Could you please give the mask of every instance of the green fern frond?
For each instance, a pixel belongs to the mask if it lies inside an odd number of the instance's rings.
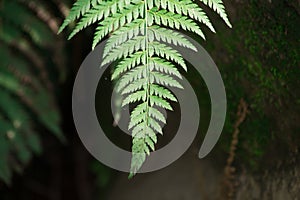
[[[160,57],[164,58],[168,60],[173,61],[179,65],[186,71],[187,71],[187,68],[183,58],[181,56],[178,52],[178,51],[164,44],[156,42],[151,42],[153,43],[149,43],[148,49],[149,55],[151,58],[154,54]]]
[[[173,110],[169,101],[178,101],[172,93],[167,87],[183,88],[179,81],[182,77],[177,67],[180,66],[186,71],[188,70],[182,55],[173,47],[179,45],[197,51],[196,47],[182,35],[174,30],[182,30],[194,33],[199,36],[205,39],[204,35],[198,24],[205,24],[212,32],[216,31],[204,11],[194,2],[190,0],[144,0],[126,1],[109,0],[97,3],[92,3],[93,7],[90,11],[83,13],[81,19],[69,37],[74,36],[77,32],[93,23],[97,21],[98,23],[94,36],[92,49],[107,35],[111,34],[107,41],[104,51],[101,66],[116,61],[116,66],[110,79],[116,80],[116,87],[118,92],[125,96],[121,106],[123,106],[133,103],[137,103],[137,105],[130,114],[130,120],[128,128],[132,133],[132,157],[130,173],[129,177],[132,177],[141,167],[150,151],[154,151],[157,140],[156,133],[162,134],[162,129],[161,124],[166,123],[166,118],[157,108]],[[205,4],[212,8],[217,12],[228,25],[230,25],[221,0],[200,0]]]
[[[118,10],[121,11],[128,5],[130,4],[130,1],[126,0],[114,0],[110,1],[104,1],[94,7],[86,12],[81,19],[77,24],[72,33],[70,34],[69,39],[71,38],[77,33],[88,26],[102,19],[102,18],[106,18],[110,15],[112,15],[116,14]],[[129,16],[127,16],[127,20],[130,21]]]
[[[140,50],[144,50],[146,48],[145,43],[146,38],[143,36],[139,36],[135,38],[127,41],[127,42],[122,44],[115,48],[106,56],[102,62],[102,66],[106,64],[121,58],[123,57],[127,57],[127,56],[132,54],[135,52]]]
[[[145,115],[144,113],[140,113],[139,115],[133,115],[131,118],[131,120],[129,124],[128,129],[130,129],[135,126],[142,122],[143,121],[145,121],[146,120]]]
[[[162,98],[168,99],[172,101],[177,102],[177,100],[175,96],[168,90],[163,87],[162,87],[158,85],[152,84],[149,89],[150,91],[150,95],[154,95]]]
[[[0,46],[0,130],[0,179],[9,184],[14,171],[21,173],[24,168],[28,163],[33,155],[41,153],[41,146],[39,136],[40,133],[36,133],[36,130],[46,130],[61,139],[63,139],[62,133],[60,127],[60,116],[54,100],[54,95],[51,91],[52,82],[49,77],[50,73],[56,71],[53,67],[54,65],[49,56],[54,50],[54,46],[56,42],[55,36],[49,27],[29,6],[29,2],[25,1],[11,0],[2,0],[0,8]],[[47,63],[43,61],[48,59]]]
[[[185,16],[178,14],[173,13],[166,10],[159,10],[156,8],[154,8],[149,11],[149,17],[148,24],[151,25],[154,23],[158,25],[161,25],[169,27],[173,29],[178,29],[176,30],[184,29],[182,30],[193,32],[205,39],[205,37],[203,33],[197,24],[192,20]]]
[[[145,20],[143,19],[138,19],[133,22],[128,24],[127,24],[114,32],[106,44],[103,55],[103,57],[106,57],[109,52],[114,48],[119,45],[120,45],[128,40],[129,40],[141,34],[143,35],[144,33]]]
[[[90,0],[79,0],[75,2],[68,15],[59,29],[58,33],[60,33],[72,22],[77,19],[81,16],[85,14],[90,9],[91,5],[91,4]],[[94,7],[96,5],[96,1],[94,0],[93,3]]]
[[[53,41],[54,37],[53,36],[46,25],[38,19],[34,14],[29,12],[28,9],[21,4],[16,1],[2,1],[0,11],[0,18],[5,20],[5,22],[1,22],[1,35],[5,37],[10,41],[22,37],[24,32],[27,33],[30,38],[36,45],[43,46],[49,44],[49,41]],[[14,14],[12,16],[12,9]]]
[[[155,39],[150,39],[150,38],[154,38],[158,41],[160,41],[173,45],[177,46],[177,45],[181,46],[197,51],[196,47],[181,34],[170,29],[168,29],[154,25],[154,26],[149,27],[149,32],[148,32],[150,42],[154,40]],[[170,37],[171,36],[173,37]]]
[[[128,104],[140,101],[143,100],[141,101],[145,101],[147,97],[146,91],[144,90],[142,91],[137,91],[127,96],[122,102],[122,106],[128,105]]]
[[[91,5],[94,7],[98,4],[102,2],[102,0],[91,0]]]
[[[15,128],[20,128],[27,127],[28,125],[28,121],[29,117],[27,114],[25,109],[23,105],[22,105],[8,93],[4,91],[1,93],[0,104],[1,105],[7,105],[1,107],[2,115],[6,116],[6,117]],[[18,115],[14,114],[18,111]]]
[[[158,122],[152,118],[151,118],[149,114],[148,120],[149,126],[155,131],[161,134],[163,134],[162,129],[162,128]],[[145,116],[147,116],[146,114]]]
[[[208,6],[219,14],[220,16],[228,26],[228,27],[232,28],[232,26],[230,22],[226,13],[225,8],[223,4],[222,0],[199,0],[202,2],[206,5]]]
[[[174,64],[158,57],[150,57],[149,60],[149,66],[150,70],[154,70],[177,77],[177,78],[182,79],[182,77],[180,73]]]
[[[149,116],[156,119],[161,122],[165,124],[166,122],[165,116],[157,109],[153,107],[149,107]]]
[[[146,55],[144,51],[138,51],[133,54],[119,62],[112,74],[111,79],[114,80],[120,76],[120,75],[126,71],[127,71],[140,64],[145,64],[146,62]]]
[[[94,37],[93,42],[92,48],[94,49],[97,44],[108,34],[113,31],[123,26],[127,23],[129,23],[135,20],[139,17],[143,17],[144,13],[144,6],[141,0],[137,3],[128,5],[121,13],[117,13],[114,15],[101,21],[96,29]],[[69,38],[73,36],[73,34],[72,33],[69,37]]]
[[[133,139],[132,151],[133,152],[132,155],[132,160],[135,160],[131,167],[131,172],[129,176],[128,177],[129,179],[133,177],[141,167],[144,162],[145,162],[146,158],[146,153],[143,153],[148,151],[150,151],[149,150],[146,144],[145,139]],[[138,151],[141,151],[138,153],[134,153]]]
[[[122,90],[121,94],[123,95],[134,92],[141,89],[141,88],[145,87],[145,85],[146,79],[142,78],[140,79],[139,79],[135,81],[130,84],[125,88]]]
[[[129,84],[130,83],[139,79],[146,77],[145,72],[146,74],[146,68],[144,66],[140,66],[135,68],[134,69],[127,72],[119,79],[116,85],[116,88],[118,92],[121,92],[123,88]]]
[[[166,109],[172,111],[173,111],[173,109],[168,101],[164,100],[163,98],[156,96],[152,95],[149,97],[150,101],[149,102],[150,106],[154,106],[155,105],[164,109]]]
[[[196,4],[189,0],[169,0],[165,1],[155,1],[155,4],[157,8],[161,8],[166,9],[171,12],[174,13],[176,13],[182,15],[189,16],[190,18],[195,20],[206,25],[212,32],[215,32],[215,30],[204,11]],[[152,8],[147,8],[150,9]]]
[[[147,107],[147,103],[145,102],[142,103],[135,107],[133,111],[131,113],[131,117],[134,117],[141,114],[141,113],[145,113],[143,112],[145,111]]]
[[[153,82],[163,86],[169,87],[167,86],[183,89],[183,88],[180,83],[171,76],[164,74],[163,74],[159,72],[151,72],[150,77],[150,81],[153,78],[154,81]]]

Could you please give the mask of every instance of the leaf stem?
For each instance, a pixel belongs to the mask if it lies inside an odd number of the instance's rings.
[[[145,28],[144,32],[145,36],[145,45],[146,57],[146,61],[145,61],[147,85],[146,90],[146,103],[147,101],[146,108],[146,117],[145,121],[146,121],[144,130],[144,134],[146,135],[146,131],[148,126],[149,126],[149,115],[150,97],[150,71],[148,63],[149,63],[149,57],[148,59],[149,54],[148,47],[148,15],[147,4],[147,0],[144,0],[144,5],[145,17],[144,15],[145,21]]]

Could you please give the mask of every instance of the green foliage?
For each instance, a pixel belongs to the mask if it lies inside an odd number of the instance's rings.
[[[206,38],[197,23],[204,23],[213,33],[215,31],[204,11],[194,2],[190,0],[117,0],[98,1],[97,3],[91,5],[86,1],[81,0],[75,3],[69,14],[61,27],[60,32],[69,24],[76,19],[80,19],[73,30],[69,37],[70,39],[81,30],[96,22],[98,23],[94,37],[93,48],[105,37],[110,34],[104,52],[102,66],[113,61],[117,62],[115,69],[112,75],[112,79],[117,81],[117,89],[124,97],[122,106],[132,103],[138,103],[131,113],[129,127],[132,133],[133,141],[132,150],[131,177],[139,170],[146,158],[155,148],[155,144],[157,141],[156,133],[162,134],[162,124],[167,123],[165,118],[158,108],[173,110],[169,101],[177,101],[176,98],[167,87],[183,88],[179,82],[181,76],[176,67],[180,65],[186,72],[187,68],[183,58],[172,45],[178,45],[195,50],[196,49],[185,37],[174,30],[182,30],[194,33],[204,39]],[[201,1],[210,7],[219,14],[229,27],[231,27],[221,0],[212,0],[206,1]]]
[[[33,154],[41,154],[41,146],[40,135],[37,133],[45,128],[58,137],[62,139],[61,131],[59,126],[60,118],[56,108],[53,95],[50,91],[47,67],[44,63],[40,62],[39,52],[45,52],[50,43],[54,41],[53,35],[47,25],[42,21],[36,17],[34,13],[27,7],[28,3],[27,1],[20,2],[16,0],[3,0],[0,4],[0,84],[0,179],[9,184],[12,176],[13,171],[21,172],[24,167],[30,160]]]
[[[222,0],[199,0],[201,1],[205,4],[207,5],[220,15],[220,16],[229,27],[232,27],[231,24],[228,19],[227,15],[225,11],[224,4],[223,6]]]

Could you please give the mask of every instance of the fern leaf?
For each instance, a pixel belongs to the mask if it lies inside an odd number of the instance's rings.
[[[149,146],[152,151],[156,150],[155,149],[154,143],[152,139],[150,137],[146,137],[145,140],[146,144]]]
[[[162,87],[158,85],[153,84],[151,85],[150,86],[150,95],[154,95],[162,98],[168,99],[172,101],[177,102],[177,100],[175,96],[168,90],[163,87]]]
[[[145,113],[140,113],[139,115],[131,116],[130,122],[128,128],[129,129],[130,129],[143,121],[146,121],[146,118]]]
[[[6,92],[2,90],[1,94],[0,103],[2,114],[6,116],[6,117],[16,129],[23,128],[28,128],[28,119],[31,117],[27,113],[23,105]]]
[[[112,74],[111,79],[114,80],[120,76],[120,75],[126,71],[127,71],[140,64],[145,64],[146,60],[146,58],[145,51],[138,51],[133,54],[119,62]]]
[[[153,34],[156,39],[156,40],[160,41],[174,45],[177,45],[192,49],[192,50],[197,51],[196,47],[181,34],[172,30],[161,27],[155,25],[150,27],[149,26],[149,30],[148,35]],[[172,36],[172,37],[169,36],[173,35]],[[150,35],[149,37],[151,37]]]
[[[227,25],[228,27],[232,28],[232,27],[231,23],[230,23],[226,13],[225,8],[223,4],[222,0],[199,0],[202,2],[206,5],[210,7],[212,9],[217,12]]]
[[[131,117],[135,117],[135,116],[140,114],[144,112],[147,108],[147,104],[148,103],[144,102],[135,107],[133,111],[131,113]]]
[[[166,61],[165,60],[158,57],[153,57],[149,58],[149,64],[148,64],[151,71],[154,70],[158,71],[159,72],[164,73],[175,76],[176,77],[180,79],[182,79],[182,77],[180,73],[176,67],[170,62]]]
[[[145,136],[145,127],[147,127],[147,123],[145,122],[146,121],[142,122],[136,125],[132,130],[132,135],[133,139],[137,138],[141,138]]]
[[[126,86],[130,83],[136,80],[141,79],[145,77],[146,68],[144,66],[140,66],[138,67],[137,67],[123,75],[117,83],[117,85],[116,87],[118,92],[119,92]]]
[[[136,141],[133,141],[132,152],[136,152],[133,150],[138,149],[142,152],[138,153],[132,153],[132,159],[131,163],[134,163],[131,166],[131,171],[129,177],[128,177],[129,179],[133,177],[141,167],[143,163],[144,163],[146,158],[146,154],[143,152],[145,151],[144,149],[148,147],[145,147],[145,143],[144,140],[140,140]],[[141,145],[139,145],[139,143],[144,143]]]
[[[155,54],[158,56],[162,57],[168,60],[173,61],[180,65],[186,72],[187,70],[187,68],[185,63],[183,59],[179,53],[178,54],[177,50],[173,49],[170,47],[164,44],[156,42],[151,42],[153,43],[149,43],[148,49],[149,53],[149,56],[153,56]]]
[[[1,28],[0,32],[2,32],[0,37],[2,37],[2,34],[8,33],[6,38],[13,42],[19,41],[24,32],[28,35],[35,44],[41,46],[48,45],[49,41],[53,41],[54,37],[53,36],[46,25],[41,22],[36,16],[28,11],[28,9],[23,6],[17,1],[12,1],[2,0],[0,9],[1,9],[0,13],[0,18],[6,20],[1,20]],[[31,48],[30,44],[27,46]]]
[[[153,76],[153,78],[155,83],[168,87],[168,86],[183,89],[182,85],[176,80],[171,76],[167,75],[157,72],[151,72],[150,77],[151,80]]]
[[[126,97],[122,102],[122,106],[128,105],[128,104],[136,102],[143,100],[144,102],[146,99],[146,91],[144,90],[142,91],[138,91],[131,94]]]
[[[145,21],[144,19],[138,19],[133,22],[128,24],[127,24],[114,32],[107,42],[104,50],[103,57],[107,56],[107,55],[112,49],[121,44],[139,35],[140,34],[144,35],[144,31]]]
[[[103,2],[101,1],[103,0],[91,0],[91,5],[94,7],[99,3]]]
[[[165,2],[167,3],[162,3],[161,5],[157,5],[157,7],[161,7],[160,6],[164,9],[167,9],[168,11],[182,15],[189,16],[190,18],[195,20],[206,25],[212,32],[215,32],[215,30],[204,11],[196,4],[189,0],[169,0]]]
[[[141,50],[145,50],[145,42],[146,38],[143,36],[139,36],[122,44],[116,48],[111,51],[104,59],[102,62],[102,66],[106,64],[121,58],[124,57],[126,57],[135,52]]]
[[[158,122],[152,118],[150,116],[148,119],[148,122],[151,128],[152,126],[153,130],[161,134],[163,133],[162,130],[162,129]]]
[[[126,96],[122,103],[122,107],[131,103],[138,103],[131,113],[128,128],[132,133],[132,156],[130,177],[134,175],[139,170],[150,151],[155,149],[155,144],[157,140],[156,133],[162,133],[161,123],[166,123],[166,118],[157,108],[172,110],[169,101],[178,101],[172,93],[167,87],[183,88],[176,78],[183,79],[176,65],[187,71],[187,67],[184,60],[178,51],[171,46],[177,45],[197,51],[196,47],[183,36],[171,29],[182,30],[192,32],[205,39],[204,35],[198,24],[205,24],[212,32],[216,32],[214,28],[206,14],[198,5],[191,0],[149,0],[145,1],[139,0],[111,0],[103,1],[91,0],[92,8],[76,15],[82,17],[69,37],[71,37],[81,30],[93,23],[99,22],[94,35],[92,49],[107,35],[111,34],[105,46],[101,66],[114,61],[117,63],[112,75],[111,79],[116,81],[117,91]],[[221,0],[200,0],[217,12],[228,25],[231,26],[229,22]]]
[[[73,36],[84,28],[88,26],[97,21],[99,21],[103,18],[107,18],[109,15],[113,15],[112,16],[117,13],[118,10],[123,10],[128,4],[129,6],[130,1],[124,0],[112,0],[110,1],[104,1],[94,7],[84,14],[82,18],[78,24],[77,22],[77,24],[73,31],[70,35],[68,39],[71,39]]]
[[[149,107],[149,116],[152,117],[165,124],[166,122],[166,120],[163,114],[157,109],[153,107]]]
[[[147,81],[147,79],[143,78],[141,79],[139,79],[135,81],[130,84],[125,88],[122,90],[121,94],[123,95],[134,92],[141,89],[141,88],[145,88],[145,84]]]
[[[67,26],[72,22],[77,19],[82,15],[84,15],[88,10],[89,12],[90,6],[90,0],[79,0],[75,2],[68,15],[59,29],[58,33],[61,33],[66,27]]]
[[[138,3],[129,5],[121,12],[123,13],[117,13],[111,17],[109,17],[100,22],[97,28],[96,29],[93,41],[93,46],[92,44],[93,50],[97,44],[109,33],[113,31],[118,29],[118,28],[123,26],[127,23],[129,23],[133,21],[131,20],[135,20],[139,17],[143,17],[144,13],[144,6],[143,4],[140,0]]]
[[[50,13],[44,9],[48,7],[47,3],[40,3],[38,2],[2,0],[0,8],[0,22],[1,20],[0,37],[1,44],[0,53],[0,132],[0,183],[3,179],[8,185],[13,171],[21,172],[31,159],[32,155],[40,153],[41,149],[39,138],[34,130],[47,130],[62,139],[59,121],[59,113],[55,106],[54,97],[55,94],[49,91],[52,85],[51,80],[58,80],[53,77],[49,80],[49,72],[59,75],[57,69],[48,67],[53,65],[53,57],[54,47],[57,47],[52,30],[56,30],[56,20],[49,21],[46,17],[52,17]],[[83,12],[91,7],[77,8]],[[38,11],[45,11],[46,13],[38,13]]]
[[[185,16],[184,16],[170,12],[169,12],[166,10],[158,10],[155,8],[154,8],[149,11],[149,19],[148,23],[152,25],[153,22],[157,24],[158,25],[162,25],[179,30],[182,28],[182,29],[186,31],[190,31],[195,33],[205,39],[205,37],[203,33],[197,24],[192,20]]]
[[[150,106],[154,106],[155,105],[162,108],[172,111],[173,110],[168,101],[167,101],[160,97],[151,95],[150,98]]]

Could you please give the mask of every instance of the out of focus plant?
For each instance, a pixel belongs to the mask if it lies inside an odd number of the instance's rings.
[[[56,23],[47,9],[47,2],[20,0],[2,0],[0,3],[0,179],[8,184],[10,183],[13,171],[21,172],[33,155],[41,153],[41,142],[40,137],[44,132],[53,134],[59,138],[63,139],[60,127],[60,117],[55,100],[55,90],[54,77],[58,77],[59,70],[54,66],[59,66],[54,50],[58,38],[54,38],[57,27]]]

